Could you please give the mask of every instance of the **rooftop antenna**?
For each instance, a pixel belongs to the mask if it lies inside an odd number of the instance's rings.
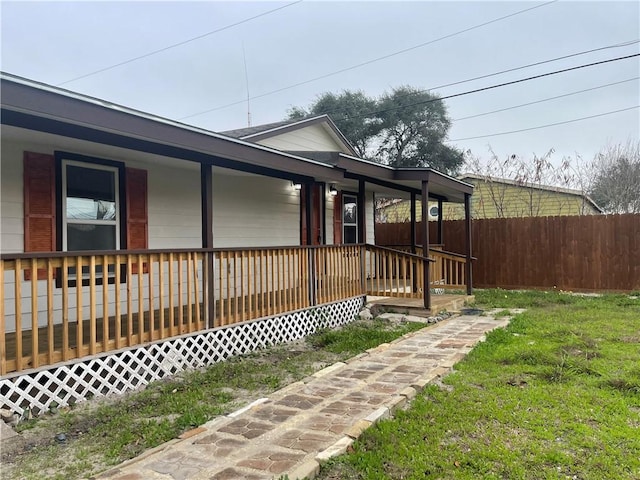
[[[248,127],[251,127],[251,119],[250,104],[250,100],[249,83],[246,56],[244,45],[244,42],[242,42],[243,57],[244,63],[245,75],[245,79],[247,95],[247,117]]]

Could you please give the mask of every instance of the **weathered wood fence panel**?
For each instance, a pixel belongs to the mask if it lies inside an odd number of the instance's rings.
[[[482,219],[473,221],[473,256],[478,258],[473,265],[473,285],[479,288],[555,288],[564,290],[591,291],[617,290],[622,291],[640,290],[640,215],[636,214],[612,215],[510,218],[506,219]],[[406,245],[410,243],[410,223],[397,224],[376,224],[375,239],[379,245]],[[443,241],[445,250],[464,254],[464,220],[443,221]],[[437,223],[430,223],[430,238],[436,238]],[[421,243],[419,226],[417,244]]]

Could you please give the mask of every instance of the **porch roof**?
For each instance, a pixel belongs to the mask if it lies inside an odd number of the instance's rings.
[[[201,163],[304,182],[319,178],[336,181],[342,176],[331,166],[311,159],[284,153],[278,150],[222,135],[217,133],[118,105],[99,99],[8,74],[2,72],[1,81],[2,124],[74,138]]]
[[[19,128],[72,138],[199,163],[302,182],[323,181],[333,183],[360,180],[376,186],[376,192],[394,194],[399,192],[420,194],[422,181],[429,181],[430,197],[452,202],[463,202],[465,194],[471,194],[474,186],[429,168],[395,168],[368,161],[354,156],[336,152],[286,152],[154,115],[95,98],[2,72],[0,76],[1,84],[2,124]],[[326,122],[329,117],[321,116],[300,122]],[[330,153],[315,159],[314,153]]]

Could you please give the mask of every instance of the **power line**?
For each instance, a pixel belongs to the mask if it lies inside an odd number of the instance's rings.
[[[467,79],[424,89],[417,90],[405,95],[394,97],[396,100],[423,93],[429,93],[430,91],[470,82],[520,70],[549,63],[608,49],[619,48],[628,46],[640,43],[640,40],[636,39],[620,43],[609,45],[549,59],[511,68],[504,70]],[[321,112],[324,114],[330,115],[346,111],[346,109],[339,109]]]
[[[627,111],[634,109],[640,108],[640,105],[630,107],[626,108],[580,118],[533,127],[510,131],[478,136],[447,140],[447,142],[457,142],[476,139],[505,135],[529,131],[567,124],[604,116],[610,115]]]
[[[545,77],[576,70],[604,64],[623,60],[640,56],[640,53],[590,63],[545,73],[524,78],[467,91],[455,94],[433,98],[427,100],[393,107],[385,109],[347,117],[344,118],[350,121],[350,119],[366,117],[404,108],[441,101],[447,99],[454,98],[480,92],[529,81]]]
[[[290,3],[242,20],[203,34],[168,46],[130,59],[80,76],[75,77],[69,80],[57,84],[58,87],[69,83],[113,69],[151,56],[200,39],[223,31],[248,22],[302,2],[304,0],[297,0]]]
[[[383,60],[447,39],[512,17],[558,2],[558,0],[553,0],[548,2],[521,10],[507,15],[502,16],[480,24],[475,25],[453,33],[416,45],[379,57],[347,67],[303,81],[258,95],[251,98],[255,99],[267,96],[310,83],[346,72]],[[245,101],[244,99],[185,116],[177,120],[183,120],[239,104]]]
[[[633,78],[606,84],[582,90],[571,92],[564,94],[517,105],[500,109],[482,113],[451,120],[452,122],[456,122],[488,115],[536,104],[558,99],[603,88],[620,84],[636,80],[638,80],[640,77],[633,77]]]

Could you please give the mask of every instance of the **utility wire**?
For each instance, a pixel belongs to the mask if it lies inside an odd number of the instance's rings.
[[[520,83],[558,74],[599,65],[610,63],[640,56],[640,53],[590,63],[545,73],[524,78],[467,91],[455,94],[433,98],[426,100],[375,111],[369,112],[363,114],[350,116],[343,119],[347,120],[371,116],[391,111],[419,105],[442,101],[443,100],[458,97]]]
[[[614,114],[640,108],[640,105],[630,107],[626,108],[580,118],[533,127],[510,131],[469,137],[447,140],[447,142],[457,142],[476,139],[505,135],[529,131],[567,124],[595,118]]]
[[[60,86],[85,78],[125,65],[177,47],[226,30],[278,11],[302,2],[304,0],[297,0],[290,3],[239,21],[200,35],[168,46],[130,59],[77,77],[67,80],[56,85],[56,86]]]
[[[417,49],[488,25],[552,4],[559,0],[553,0],[548,2],[531,7],[481,23],[426,42],[403,49],[389,54],[366,61],[306,80],[252,97],[254,99],[261,98],[267,96],[300,86],[343,73]],[[245,101],[244,99],[216,107],[179,118],[178,120],[183,120],[239,104]]]
[[[564,94],[517,105],[500,109],[482,113],[451,120],[453,122],[458,122],[464,120],[475,118],[492,114],[510,110],[558,99],[603,88],[620,84],[640,79],[640,77],[637,76],[632,78],[616,82],[606,84],[582,90],[571,92]]]
[[[474,77],[468,79],[440,85],[424,89],[417,90],[408,94],[395,97],[396,100],[423,93],[428,93],[431,91],[462,84],[499,75],[549,63],[574,57],[580,56],[599,51],[616,48],[624,47],[640,43],[640,39],[636,39],[620,43],[605,46],[579,52],[532,63],[492,73]],[[337,109],[330,111],[323,112],[329,115],[345,111],[345,109]]]

